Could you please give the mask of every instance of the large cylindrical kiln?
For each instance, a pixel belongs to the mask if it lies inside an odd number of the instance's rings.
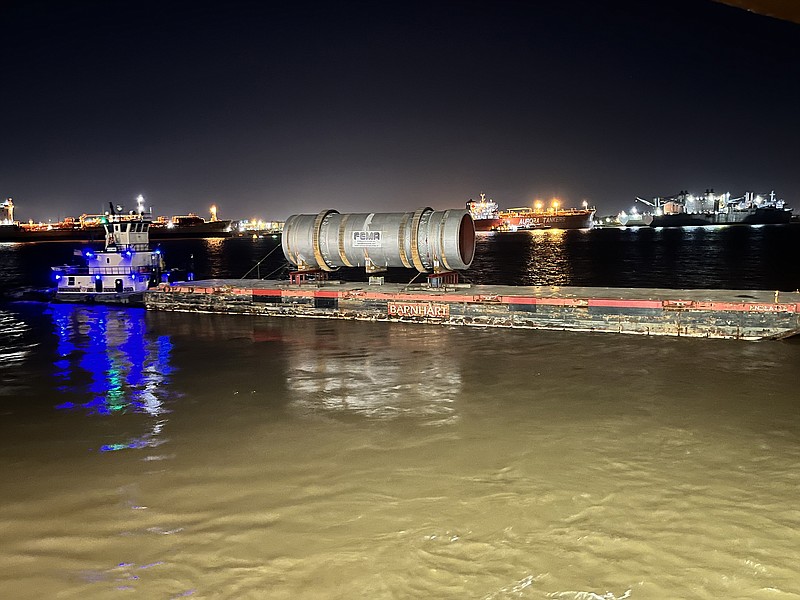
[[[370,272],[384,270],[388,267],[414,268],[421,272],[467,269],[472,262],[475,251],[475,227],[468,211],[459,209],[436,211],[430,208],[423,208],[414,212],[341,214],[334,210],[323,211],[316,215],[292,215],[286,220],[282,234],[282,249],[287,260],[301,269],[319,269],[331,271],[341,267],[364,267]]]

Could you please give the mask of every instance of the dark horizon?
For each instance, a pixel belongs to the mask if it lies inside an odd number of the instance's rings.
[[[571,0],[555,4],[512,1],[349,3],[171,2],[100,2],[87,0],[66,5],[49,1],[13,3],[2,10],[5,39],[2,158],[0,165],[0,195],[14,198],[17,219],[44,221],[105,210],[109,202],[133,207],[140,193],[156,214],[207,213],[213,203],[222,218],[285,219],[289,214],[335,208],[343,212],[386,211],[459,207],[482,192],[506,208],[558,196],[563,205],[578,206],[584,199],[606,215],[631,208],[635,198],[705,190],[774,192],[796,209],[800,208],[800,171],[796,166],[800,133],[800,26],[719,3],[675,0],[656,3]]]

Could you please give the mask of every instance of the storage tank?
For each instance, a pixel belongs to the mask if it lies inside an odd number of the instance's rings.
[[[421,272],[466,269],[471,265],[475,250],[475,227],[469,212],[462,209],[438,211],[426,207],[413,212],[397,213],[363,213],[341,214],[334,210],[325,210],[316,215],[302,214],[290,216],[285,223],[282,235],[282,249],[287,260],[301,270],[318,268],[327,271],[332,271],[340,267],[365,267],[368,272],[382,271],[389,267],[414,268]]]

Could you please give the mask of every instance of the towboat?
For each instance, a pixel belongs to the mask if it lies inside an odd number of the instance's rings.
[[[103,224],[105,243],[103,251],[96,251],[90,248],[75,251],[76,256],[80,256],[80,264],[51,267],[55,286],[55,299],[59,301],[78,302],[97,302],[126,304],[142,302],[145,291],[160,282],[164,266],[160,248],[150,249],[149,230],[153,214],[144,211],[143,202],[140,196],[137,210],[126,214],[119,211],[111,212]]]

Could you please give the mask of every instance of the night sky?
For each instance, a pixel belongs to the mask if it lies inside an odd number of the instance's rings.
[[[26,1],[2,5],[0,23],[3,35],[0,158],[0,195],[14,198],[17,220],[45,220],[102,211],[110,201],[132,208],[139,193],[158,215],[207,213],[215,203],[221,218],[285,219],[289,214],[335,208],[341,212],[406,211],[420,207],[453,208],[484,192],[505,208],[557,196],[564,205],[595,204],[600,215],[631,208],[635,196],[669,195],[681,191],[774,191],[798,211],[800,202],[800,25],[705,0],[631,0],[319,2],[96,1],[64,2]]]

